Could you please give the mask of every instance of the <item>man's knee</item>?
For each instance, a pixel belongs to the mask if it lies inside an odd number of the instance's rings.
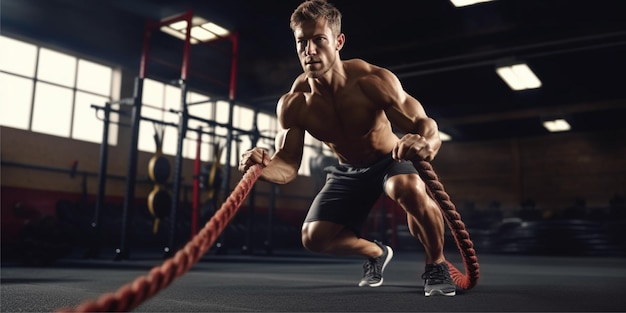
[[[333,249],[333,245],[342,231],[345,229],[345,226],[331,222],[323,221],[314,221],[312,222],[307,222],[303,224],[301,233],[303,246],[310,251],[320,253],[326,253]]]
[[[417,174],[413,175],[397,175],[390,178],[387,182],[385,189],[390,198],[400,205],[409,215],[415,219],[415,224],[439,222],[440,218],[437,216],[441,214],[435,201],[431,198],[426,189],[426,185]],[[412,235],[416,235],[413,231]]]
[[[429,196],[426,191],[426,187],[424,183],[417,174],[405,174],[403,175],[397,175],[390,178],[386,183],[385,190],[388,196],[392,199],[398,202],[403,202],[409,205],[422,205],[428,200]]]
[[[323,252],[324,248],[324,244],[323,239],[316,235],[314,231],[314,227],[310,223],[306,223],[302,225],[301,235],[301,239],[303,247],[312,252]]]

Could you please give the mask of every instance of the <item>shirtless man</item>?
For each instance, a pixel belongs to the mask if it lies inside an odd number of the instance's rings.
[[[272,157],[263,149],[256,147],[245,152],[240,162],[239,170],[244,173],[254,164],[263,164],[261,179],[278,184],[285,184],[296,178],[301,162],[306,131],[329,147],[338,159],[339,165],[332,168],[325,185],[313,201],[302,227],[302,242],[304,247],[313,252],[337,255],[359,255],[365,257],[364,274],[359,286],[379,287],[383,282],[383,271],[394,254],[391,248],[377,241],[373,242],[360,237],[360,231],[374,203],[383,192],[406,211],[410,231],[425,247],[425,270],[423,274],[425,295],[455,295],[456,288],[450,277],[443,253],[444,241],[444,222],[439,208],[426,192],[426,188],[411,161],[433,160],[441,145],[436,122],[427,116],[419,101],[405,92],[398,78],[390,71],[359,59],[341,60],[339,53],[345,42],[345,36],[341,31],[341,13],[325,0],[312,0],[301,3],[291,16],[290,25],[293,31],[298,56],[304,72],[295,79],[290,91],[278,100],[277,117],[282,129],[276,139],[276,152]],[[394,131],[404,134],[401,138]]]

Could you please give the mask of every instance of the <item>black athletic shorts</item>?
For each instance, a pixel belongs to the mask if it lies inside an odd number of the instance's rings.
[[[328,221],[344,225],[353,231],[359,236],[370,211],[375,203],[382,194],[384,185],[388,178],[400,174],[417,174],[417,171],[411,161],[395,161],[389,153],[370,166],[365,168],[352,166],[348,164],[343,164],[327,167],[327,173],[326,183],[313,201],[304,222],[321,221]]]

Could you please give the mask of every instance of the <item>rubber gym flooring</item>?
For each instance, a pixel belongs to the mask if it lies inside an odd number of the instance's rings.
[[[383,286],[376,288],[356,286],[363,270],[361,258],[323,256],[297,251],[275,252],[271,255],[207,254],[186,273],[134,309],[133,312],[622,312],[626,311],[626,257],[569,257],[478,254],[480,269],[480,279],[477,286],[467,291],[459,290],[455,297],[424,297],[421,276],[424,255],[419,251],[398,251],[385,271]],[[84,301],[98,299],[102,294],[115,291],[122,286],[148,273],[150,269],[163,263],[164,258],[147,253],[116,262],[111,258],[85,259],[70,256],[59,260],[47,267],[29,267],[4,262],[1,268],[1,312],[52,312],[62,307],[75,307]],[[446,251],[446,257],[463,270],[458,251]]]

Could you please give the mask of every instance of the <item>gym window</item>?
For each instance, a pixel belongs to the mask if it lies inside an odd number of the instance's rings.
[[[167,155],[176,155],[178,136],[178,128],[171,125],[178,125],[179,121],[178,114],[170,112],[170,108],[178,112],[181,108],[181,88],[147,78],[143,80],[142,116],[171,124],[163,128],[164,134],[162,152]],[[219,126],[213,127],[202,121],[191,118],[187,121],[188,128],[183,145],[182,157],[195,160],[198,134],[196,130],[201,126],[204,133],[201,138],[201,160],[212,162],[218,145],[222,147],[226,145],[227,129]],[[222,124],[228,124],[229,102],[224,100],[210,101],[210,97],[190,90],[187,94],[188,111],[190,115]],[[155,152],[156,148],[154,140],[155,128],[152,121],[141,120],[138,149],[145,152]],[[247,131],[252,130],[254,115],[254,110],[236,104],[233,110],[233,127]],[[251,146],[250,135],[240,135],[237,141],[233,141],[232,145],[230,165],[237,166],[241,152]],[[226,160],[226,151],[223,151],[219,163],[224,164]],[[214,136],[206,133],[214,133]],[[157,126],[157,130],[162,126]]]
[[[0,36],[0,98],[0,125],[4,126],[97,143],[102,141],[102,122],[98,120],[95,110],[91,108],[91,104],[102,105],[112,99],[114,80],[116,73],[113,68],[77,57],[4,36]],[[109,144],[117,145],[117,125],[112,123],[109,130]],[[113,113],[110,118],[117,122],[117,116]]]

